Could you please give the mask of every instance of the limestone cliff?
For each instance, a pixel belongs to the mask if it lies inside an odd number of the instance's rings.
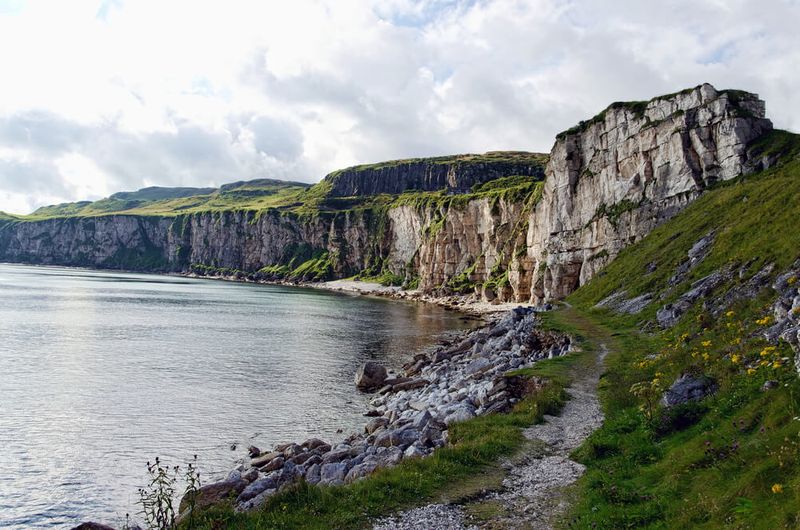
[[[165,215],[121,214],[20,218],[0,217],[0,260],[160,271],[189,271],[243,275],[255,279],[284,278],[314,280],[348,276],[366,271],[371,275],[385,274],[426,291],[472,293],[490,299],[535,301],[562,298],[587,281],[623,249],[669,219],[711,185],[746,173],[761,163],[748,155],[748,145],[772,128],[764,116],[764,103],[755,95],[737,91],[717,91],[708,84],[646,102],[615,103],[599,115],[559,135],[544,168],[545,156],[528,153],[498,153],[395,162],[347,169],[330,175],[315,188],[258,188],[265,198],[286,194],[286,201],[257,211],[246,207]],[[229,200],[231,195],[211,195],[205,201]],[[242,200],[252,200],[253,191],[247,190]]]
[[[613,104],[600,115],[558,136],[548,163],[542,199],[531,213],[525,255],[512,264],[511,282],[517,299],[537,301],[562,298],[587,281],[623,248],[647,235],[653,228],[670,218],[715,182],[731,179],[749,171],[747,145],[771,129],[771,122],[765,118],[764,102],[755,95],[739,91],[718,91],[707,83],[695,88],[646,102]]]

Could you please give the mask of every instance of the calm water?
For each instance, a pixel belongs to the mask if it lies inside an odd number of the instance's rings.
[[[430,346],[441,333],[467,325],[456,315],[437,308],[310,290],[147,275],[0,264],[0,528],[66,527],[88,518],[119,524],[127,510],[135,514],[136,489],[145,481],[145,462],[158,455],[171,465],[186,462],[196,452],[205,481],[231,469],[250,443],[264,448],[278,442],[300,441],[315,434],[332,441],[362,427],[366,400],[353,389],[352,377],[360,361],[372,358],[397,366],[415,352]]]

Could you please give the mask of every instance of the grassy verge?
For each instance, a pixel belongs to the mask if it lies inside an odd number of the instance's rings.
[[[517,404],[512,413],[479,417],[450,427],[452,444],[427,458],[406,460],[396,467],[379,471],[366,479],[346,486],[321,488],[303,483],[270,499],[264,509],[255,513],[235,514],[229,506],[222,506],[203,514],[199,528],[272,529],[331,529],[365,528],[371,519],[428,501],[458,500],[498,482],[502,476],[496,466],[499,458],[511,454],[520,448],[525,440],[520,429],[543,420],[543,415],[558,413],[566,398],[565,388],[569,382],[571,371],[587,361],[587,354],[574,353],[564,357],[540,362],[535,367],[524,370],[520,374],[547,378],[549,383]],[[546,326],[556,329],[571,330],[575,325],[570,320],[548,315]],[[591,344],[585,343],[584,351],[589,351]]]

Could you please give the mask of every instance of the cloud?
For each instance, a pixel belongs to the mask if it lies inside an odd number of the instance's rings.
[[[778,127],[800,130],[799,72],[800,56],[793,25],[800,17],[800,5],[786,0],[674,0],[652,4],[628,0],[374,0],[299,0],[290,4],[234,0],[225,3],[141,0],[77,0],[69,1],[0,2],[0,57],[4,80],[0,87],[0,208],[22,213],[46,203],[92,198],[149,185],[213,185],[260,176],[315,182],[327,172],[348,165],[391,158],[504,149],[550,150],[554,135],[617,100],[644,99],[704,82],[756,91],[767,101],[768,113]]]

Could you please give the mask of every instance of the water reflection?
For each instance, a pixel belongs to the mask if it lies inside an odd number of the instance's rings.
[[[226,472],[240,453],[231,453],[230,444],[263,446],[316,435],[335,440],[339,426],[349,433],[363,425],[364,397],[355,392],[351,377],[361,361],[372,358],[397,366],[421,349],[429,347],[437,334],[466,325],[456,315],[435,308],[304,289],[227,283],[214,281],[45,267],[0,265],[0,448],[0,526],[15,528],[60,527],[89,516],[113,521],[113,515],[131,511],[136,489],[143,481],[144,462],[158,454],[170,462],[183,462],[198,452],[205,475]]]

